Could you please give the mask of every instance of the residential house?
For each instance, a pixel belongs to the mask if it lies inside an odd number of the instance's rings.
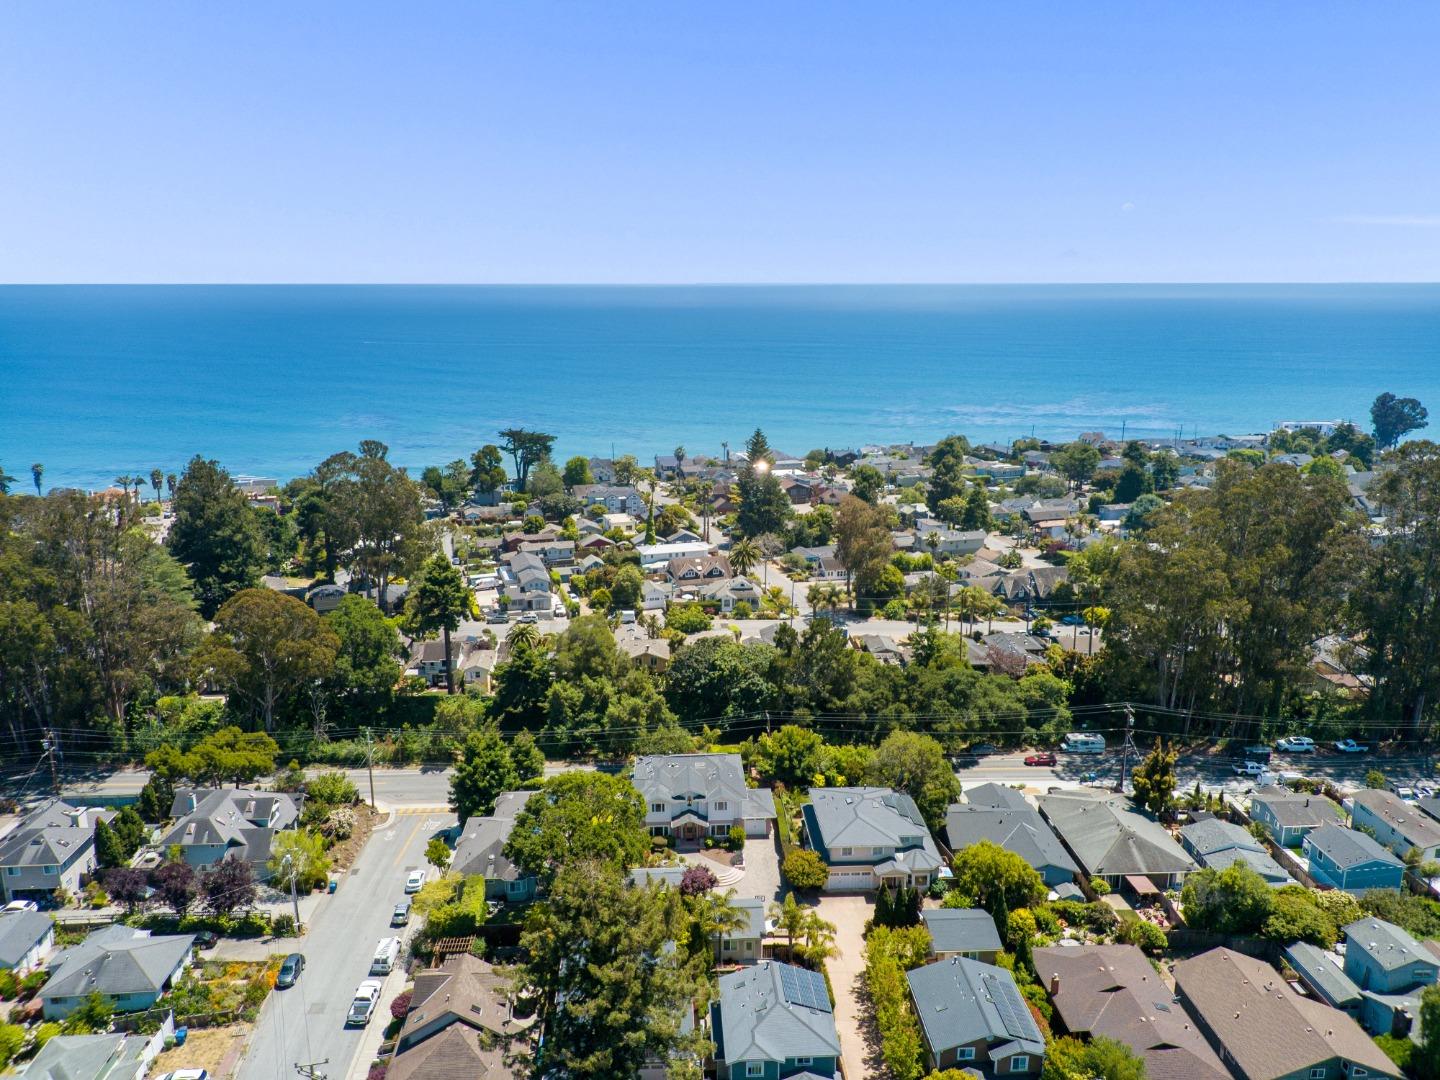
[[[664,575],[676,590],[695,591],[702,585],[731,578],[733,574],[727,557],[719,554],[706,554],[672,559],[664,565]]]
[[[979,551],[985,544],[987,533],[983,530],[956,530],[926,521],[917,523],[915,549],[917,553],[933,551],[954,556],[970,555]],[[937,537],[936,546],[932,548],[928,538],[933,534]]]
[[[1251,794],[1250,813],[1253,820],[1260,822],[1278,845],[1288,848],[1297,848],[1311,831],[1322,826],[1338,824],[1339,818],[1335,804],[1322,796],[1299,794],[1282,787],[1259,787]]]
[[[842,562],[836,557],[831,556],[822,558],[809,564],[811,576],[814,580],[824,582],[838,582],[845,581],[848,576],[848,571]]]
[[[92,932],[82,943],[57,953],[50,965],[50,977],[38,993],[46,1020],[62,1019],[81,1006],[91,994],[99,994],[110,1001],[117,1012],[133,1012],[150,1008],[171,988],[190,963],[195,935],[152,936],[149,932],[117,923]]]
[[[758,607],[762,597],[760,588],[743,575],[729,579],[713,581],[703,585],[697,591],[699,600],[703,603],[718,603],[719,609],[722,613],[732,612],[739,603],[747,603],[753,612]]]
[[[1400,859],[1367,834],[1334,823],[1311,830],[1303,841],[1302,850],[1307,860],[1310,874],[1318,884],[1357,893],[1372,889],[1398,890],[1402,887],[1404,866]]]
[[[767,837],[776,816],[773,796],[769,789],[748,787],[739,754],[642,755],[633,766],[631,779],[646,803],[646,825],[652,835],[674,836],[685,841],[727,836],[731,828],[739,824],[749,837]]]
[[[270,857],[274,838],[280,831],[297,827],[303,796],[258,790],[222,789],[178,789],[170,810],[175,823],[157,845],[162,852],[178,845],[187,863],[195,867],[209,867],[229,857],[249,863],[258,881],[270,877],[266,864]]]
[[[1204,867],[1219,870],[1238,862],[1255,871],[1270,884],[1278,886],[1293,883],[1291,877],[1273,858],[1266,847],[1245,829],[1237,824],[1216,818],[1191,822],[1180,829],[1181,845]]]
[[[833,544],[811,547],[798,546],[790,550],[790,554],[799,555],[813,568],[825,559],[834,559],[837,554],[837,545]]]
[[[615,634],[616,645],[623,652],[637,665],[653,673],[664,672],[669,666],[671,654],[671,643],[665,638],[651,638],[648,633],[634,624],[620,627]]]
[[[983,909],[928,908],[921,911],[922,921],[930,933],[932,942],[931,956],[938,960],[948,960],[959,956],[992,965],[1003,948],[994,918]]]
[[[27,1080],[143,1080],[149,1073],[150,1065],[164,1048],[166,1038],[173,1035],[173,1025],[168,1022],[152,1035],[130,1035],[123,1032],[82,1035],[57,1035],[49,1039],[19,1074]]]
[[[562,530],[559,525],[552,523],[546,525],[541,529],[533,533],[520,531],[506,533],[502,538],[502,551],[507,554],[513,554],[519,552],[523,544],[536,543],[560,539]]]
[[[628,536],[638,530],[637,518],[627,513],[607,513],[600,516],[600,521],[606,533],[615,532]]]
[[[1363,997],[1359,989],[1343,970],[1343,958],[1307,942],[1297,942],[1287,947],[1283,954],[1285,961],[1297,974],[1302,984],[1310,994],[1326,1004],[1354,1016],[1359,1015]]]
[[[1131,945],[1088,945],[1036,948],[1032,956],[1039,983],[1047,987],[1058,1018],[1067,1032],[1088,1039],[1104,1036],[1127,1046],[1144,1060],[1148,1080],[1228,1080],[1230,1074],[1193,1020],[1186,1013],[1174,993],[1138,947]]]
[[[18,898],[43,899],[61,888],[71,893],[79,892],[84,878],[95,870],[94,827],[97,820],[108,820],[114,813],[77,807],[57,799],[49,799],[25,817],[16,828],[0,840],[0,880],[6,902]]]
[[[679,476],[682,466],[680,459],[673,455],[654,455],[654,465],[656,476],[665,479],[671,479]]]
[[[765,901],[760,897],[731,898],[730,905],[741,913],[742,921],[736,929],[720,934],[716,942],[715,956],[717,963],[746,965],[758,962],[762,957],[762,942],[765,935],[766,911]]]
[[[823,975],[818,972],[769,960],[718,977],[718,996],[711,1008],[711,1031],[718,1080],[780,1080],[787,1077],[835,1077],[839,1066],[840,1046],[832,1005]]]
[[[447,678],[446,654],[443,639],[414,642],[411,649],[411,658],[408,670],[424,680],[429,687],[434,688],[444,686]],[[452,636],[450,643],[450,663],[458,672],[463,660],[463,646],[459,638]]]
[[[483,694],[489,694],[492,689],[492,679],[493,673],[498,664],[498,652],[483,642],[467,642],[463,645],[463,657],[458,666],[456,676],[463,686],[474,689]]]
[[[906,976],[920,1024],[931,1070],[973,1068],[986,1077],[1034,1075],[1042,1070],[1045,1054],[1045,1039],[1009,970],[963,957],[955,957],[910,970]]]
[[[551,581],[548,569],[540,557],[531,553],[516,552],[506,557],[499,566],[498,571],[503,592],[509,607],[523,611],[549,612],[552,608]]]
[[[1440,823],[1419,808],[1404,801],[1392,791],[1381,789],[1362,789],[1351,796],[1351,821],[1353,828],[1369,830],[1376,839],[1404,859],[1411,850],[1418,851],[1422,861],[1431,861],[1440,858]]]
[[[943,862],[915,802],[909,795],[878,787],[812,788],[811,801],[802,808],[807,843],[830,868],[826,891],[868,890],[884,886],[911,886],[924,889],[936,878]]]
[[[615,470],[613,460],[604,458],[593,457],[588,460],[589,473],[592,479],[596,484],[603,485],[613,484],[615,480]]]
[[[645,515],[647,508],[644,500],[638,489],[633,486],[624,486],[598,483],[574,487],[571,493],[576,499],[581,500],[587,508],[594,505],[603,505],[607,513],[619,513],[628,514],[638,518]]]
[[[1375,1035],[1415,1036],[1419,1034],[1420,996],[1425,988],[1435,984],[1440,973],[1440,959],[1400,926],[1369,916],[1345,927],[1344,973],[1361,993],[1359,1020],[1365,1029]]]
[[[1168,832],[1152,815],[1135,806],[1127,797],[1105,791],[1085,788],[1039,796],[1038,807],[1088,878],[1103,878],[1115,889],[1127,884],[1136,891],[1145,891],[1146,881],[1161,890],[1180,885],[1186,875],[1199,868],[1193,858],[1173,840]]]
[[[306,602],[319,614],[324,614],[337,608],[348,594],[346,589],[341,585],[327,583],[315,587],[309,590],[305,597]]]
[[[649,569],[662,568],[673,559],[698,557],[708,555],[713,551],[712,545],[702,540],[671,543],[643,544],[636,547],[643,568]]]
[[[946,842],[952,851],[958,851],[984,839],[1021,856],[1039,874],[1048,887],[1072,881],[1079,870],[1074,860],[1036,809],[1015,789],[995,784],[984,784],[965,792],[965,802],[953,804],[947,809]]]
[[[797,505],[805,505],[811,503],[815,496],[816,483],[808,478],[796,476],[787,476],[780,479],[781,487],[792,504]]]
[[[1226,949],[1215,949],[1178,963],[1174,971],[1178,997],[1218,1055],[1238,1080],[1343,1080],[1349,1078],[1401,1080],[1402,1073],[1350,1016],[1321,1002],[1301,995],[1266,962]]]
[[[35,910],[0,911],[0,971],[9,971],[22,976],[42,965],[54,947],[54,921],[47,915]]]
[[[547,567],[572,566],[575,560],[576,542],[567,539],[555,538],[551,539],[524,542],[519,545],[518,553],[535,555],[539,557]]]
[[[673,588],[669,583],[646,580],[642,586],[641,611],[662,611],[667,609],[673,594]]]
[[[881,663],[896,666],[903,666],[909,663],[914,653],[909,644],[901,645],[893,636],[886,634],[854,634],[849,639],[850,645],[858,651],[865,652],[873,656]]]
[[[448,957],[441,967],[417,973],[409,1008],[396,1039],[396,1048],[385,1074],[388,1080],[438,1080],[450,1077],[464,1077],[479,1080],[509,1080],[529,1075],[529,1063],[515,1050],[534,1020],[517,1018],[512,1007],[510,980],[483,960],[465,953]]]
[[[701,542],[704,538],[698,533],[686,528],[679,528],[669,535],[662,538],[665,542],[670,543],[695,542]]]
[[[992,587],[992,592],[1007,603],[1044,606],[1051,600],[1059,586],[1068,580],[1068,568],[1063,566],[1041,566],[1027,568],[1004,574]]]
[[[513,864],[504,854],[504,848],[513,829],[516,818],[536,791],[511,791],[499,795],[491,815],[469,818],[464,824],[451,861],[451,870],[463,875],[484,875],[487,899],[520,903],[534,899],[537,889],[536,879]]]

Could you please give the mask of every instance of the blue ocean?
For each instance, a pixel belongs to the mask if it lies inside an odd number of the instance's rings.
[[[196,452],[217,458],[233,472],[287,478],[368,437],[389,443],[392,461],[417,467],[465,456],[509,425],[556,433],[556,455],[591,454],[718,453],[723,440],[736,447],[758,425],[787,453],[881,442],[927,442],[956,431],[981,441],[1035,434],[1064,439],[1086,430],[1151,437],[1265,430],[1279,420],[1352,418],[1367,426],[1369,401],[1386,389],[1440,407],[1440,286],[1234,286],[555,287],[180,286],[0,288],[0,465],[26,483],[31,462],[44,463],[46,485],[106,486],[119,473],[178,471]]]

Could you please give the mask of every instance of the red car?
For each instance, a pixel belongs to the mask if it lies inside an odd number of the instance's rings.
[[[1026,756],[1023,763],[1027,766],[1048,766],[1052,767],[1056,765],[1057,761],[1056,755],[1051,752],[1043,752]]]

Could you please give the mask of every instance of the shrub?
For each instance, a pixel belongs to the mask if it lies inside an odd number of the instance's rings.
[[[1116,935],[1116,940],[1124,944],[1135,945],[1151,955],[1158,955],[1167,947],[1168,941],[1166,934],[1157,926],[1141,919],[1126,921]]]
[[[323,773],[307,783],[306,792],[308,801],[330,807],[356,804],[359,800],[359,794],[355,784],[343,773],[336,771]]]
[[[390,1011],[393,1018],[402,1021],[408,1012],[414,991],[406,990],[397,995],[390,1004]]]
[[[695,896],[707,892],[716,886],[718,878],[706,866],[692,865],[683,872],[679,887],[680,894],[686,896]]]
[[[280,913],[271,917],[272,928],[271,932],[274,937],[293,937],[297,935],[298,929],[294,916],[288,913]]]
[[[18,1054],[24,1045],[26,1038],[26,1033],[24,1028],[16,1024],[4,1023],[0,1025],[0,1068],[7,1066]]]
[[[786,881],[798,890],[818,890],[828,882],[828,870],[824,863],[815,852],[804,849],[796,849],[787,854],[782,865],[782,873]]]
[[[1108,882],[1104,878],[1096,877],[1092,877],[1089,882],[1091,890],[1098,896],[1103,896],[1109,894],[1112,890]]]
[[[0,1000],[14,1000],[20,995],[20,980],[13,971],[5,970],[0,972]]]
[[[733,852],[737,852],[743,850],[746,838],[743,826],[739,825],[735,825],[730,828],[728,835],[728,843],[729,849]]]

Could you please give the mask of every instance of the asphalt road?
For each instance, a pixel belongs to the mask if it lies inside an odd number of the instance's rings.
[[[1034,787],[1080,784],[1088,773],[1094,772],[1102,784],[1113,784],[1118,778],[1122,760],[1119,750],[1112,748],[1101,754],[1058,754],[1056,767],[1025,766],[1025,752],[996,754],[979,758],[977,765],[956,770],[963,790],[986,782],[1021,783]],[[1424,755],[1346,755],[1322,752],[1306,755],[1274,755],[1270,768],[1278,772],[1298,772],[1310,777],[1324,778],[1341,785],[1361,786],[1367,771],[1378,769],[1394,782],[1401,783],[1434,776],[1433,759]],[[1189,790],[1198,779],[1205,789],[1241,792],[1256,786],[1253,778],[1234,775],[1229,758],[1189,754],[1177,758],[1177,789]]]
[[[393,906],[403,895],[404,879],[409,870],[424,867],[424,849],[431,836],[455,822],[450,814],[400,814],[373,835],[334,896],[325,898],[298,950],[306,956],[306,969],[294,988],[274,991],[266,1002],[237,1075],[239,1080],[276,1080],[297,1075],[294,1065],[329,1060],[318,1072],[334,1080],[343,1080],[359,1067],[354,1059],[368,1030],[381,1030],[390,1020],[387,1003],[395,987],[389,986],[367,1029],[345,1027],[344,1020],[357,985],[366,978],[376,942],[399,932],[388,928]],[[389,982],[403,978],[396,972]]]

